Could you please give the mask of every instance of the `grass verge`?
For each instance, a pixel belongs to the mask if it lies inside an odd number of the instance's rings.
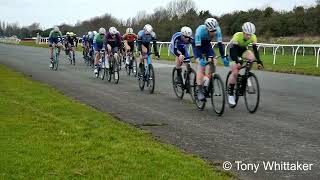
[[[208,163],[196,157],[181,152],[173,146],[159,143],[154,140],[151,135],[144,131],[136,129],[122,122],[117,121],[109,115],[96,110],[62,95],[49,86],[31,80],[0,65],[0,165],[0,179],[63,179],[67,178],[106,179],[228,179],[233,178],[230,174],[214,170]]]

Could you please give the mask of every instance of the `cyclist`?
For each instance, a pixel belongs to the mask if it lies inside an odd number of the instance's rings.
[[[242,32],[238,32],[234,34],[230,44],[230,56],[231,58],[235,63],[232,64],[231,69],[232,73],[229,79],[228,86],[228,98],[229,104],[235,105],[236,104],[234,94],[234,89],[237,78],[239,71],[240,65],[241,67],[242,62],[240,58],[243,58],[252,61],[255,59],[257,60],[258,68],[258,69],[262,69],[263,67],[263,62],[261,61],[257,47],[257,38],[255,34],[256,29],[254,24],[250,22],[245,22],[242,27]],[[249,44],[252,44],[253,50],[253,52],[247,49]]]
[[[53,66],[53,47],[56,46],[59,48],[59,54],[60,52],[62,47],[62,43],[63,39],[62,38],[62,34],[60,30],[59,31],[59,27],[55,26],[51,32],[50,32],[48,40],[50,57],[50,68],[54,67]]]
[[[94,61],[95,66],[94,73],[97,74],[98,72],[98,62],[100,58],[100,54],[99,51],[103,49],[105,49],[105,43],[104,43],[106,31],[105,28],[101,27],[99,30],[99,34],[98,32],[94,37],[93,41],[93,45],[95,53],[95,63]]]
[[[82,43],[83,53],[83,57],[84,57],[88,54],[86,46],[87,44],[87,34],[84,34],[82,37]],[[87,33],[89,34],[92,32],[90,31]]]
[[[123,36],[124,44],[126,55],[126,64],[129,65],[129,61],[128,52],[133,53],[134,49],[134,42],[137,38],[137,35],[134,33],[132,28],[128,28],[127,27],[126,32]]]
[[[215,38],[218,43],[219,51],[225,66],[228,66],[229,63],[227,58],[225,55],[225,51],[224,47],[222,43],[222,35],[221,30],[217,21],[215,18],[207,18],[204,23],[204,24],[199,26],[196,30],[195,35],[195,39],[193,44],[193,48],[194,56],[198,63],[197,79],[198,91],[198,95],[197,93],[198,100],[202,101],[206,99],[205,98],[203,91],[204,91],[203,87],[204,81],[203,81],[205,73],[206,65],[206,61],[203,57],[203,54],[205,54],[208,61],[212,61],[216,64],[215,54],[211,45],[211,41],[215,36]],[[211,70],[209,67],[208,76],[211,76]]]
[[[178,78],[178,83],[182,83],[182,77],[181,73],[182,71],[181,67],[183,63],[183,61],[185,57],[187,58],[191,57],[189,55],[188,48],[189,50],[189,44],[191,44],[193,40],[192,35],[192,31],[190,27],[185,26],[183,27],[182,27],[180,32],[177,32],[172,36],[171,41],[169,47],[170,49],[170,53],[176,56],[176,66]]]
[[[153,30],[152,26],[150,24],[146,24],[143,29],[138,32],[138,50],[140,54],[140,62],[139,64],[140,72],[144,72],[143,64],[142,63],[142,59],[146,59],[146,57],[150,51],[150,42],[154,43],[153,44],[154,52],[158,60],[160,57],[160,56],[157,49],[156,40],[156,34]],[[143,63],[147,66],[147,62]]]
[[[118,51],[121,51],[122,45],[121,39],[122,39],[121,35],[120,34],[115,27],[110,27],[109,30],[110,31],[106,34],[105,41],[107,48],[109,56],[112,52],[116,60],[118,57]],[[108,62],[105,63],[108,65]]]
[[[87,46],[89,55],[92,56],[93,54],[93,42],[94,38],[97,33],[96,31],[91,32],[90,30],[88,33],[87,39],[88,43],[88,45]]]
[[[76,36],[77,35],[72,32],[68,32],[67,34],[66,41],[65,46],[66,44],[66,49],[71,50],[73,53],[73,59],[75,59],[75,47],[77,47],[78,43],[78,41]]]

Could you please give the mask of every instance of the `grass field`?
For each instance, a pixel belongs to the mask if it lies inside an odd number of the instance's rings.
[[[174,147],[156,142],[149,133],[134,128],[106,114],[66,97],[47,85],[32,81],[21,74],[11,71],[0,64],[0,165],[0,179],[140,179],[231,179],[233,175],[215,170],[206,162],[194,156],[183,153]]]
[[[263,54],[262,47],[260,52],[261,58],[264,62],[264,70],[269,71],[298,74],[311,75],[320,76],[320,67],[316,68],[316,58],[314,55],[310,55],[310,51],[307,55],[303,56],[302,56],[300,52],[297,57],[297,61],[296,66],[293,65],[294,57],[291,53],[291,49],[287,50],[285,55],[281,55],[281,51],[279,50],[277,54],[276,63],[274,66],[273,61],[273,56],[270,48],[266,50],[266,55]],[[171,55],[168,56],[168,48],[166,47],[162,47],[161,50],[161,59],[173,61],[175,57]],[[43,47],[47,48],[48,46],[44,44],[39,44],[41,45],[36,44],[33,42],[20,42],[20,45],[39,47]],[[79,45],[77,48],[78,51],[82,51],[82,47]],[[216,48],[215,51],[218,56],[219,54]],[[218,65],[222,65],[221,61],[220,60]]]

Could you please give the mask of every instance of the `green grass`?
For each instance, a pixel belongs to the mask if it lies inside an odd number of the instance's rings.
[[[0,179],[128,179],[230,179],[233,175],[215,170],[206,162],[194,156],[181,152],[174,147],[156,142],[149,133],[134,128],[122,122],[116,120],[112,117],[62,95],[47,85],[41,84],[24,77],[22,74],[14,72],[0,65],[0,165]]]
[[[267,55],[263,55],[263,52],[261,47],[260,52],[261,58],[264,62],[264,70],[267,71],[280,72],[285,73],[298,74],[311,75],[320,76],[320,66],[318,69],[316,66],[316,59],[314,55],[310,55],[314,51],[310,48],[306,50],[306,51],[308,55],[302,56],[300,51],[297,56],[297,62],[295,67],[293,64],[294,57],[295,56],[291,55],[291,48],[287,49],[286,48],[286,53],[285,55],[281,55],[281,50],[278,50],[276,61],[276,65],[273,65],[273,56],[270,48],[267,49],[266,54]],[[169,60],[170,61],[174,61],[175,57],[171,55],[168,56],[168,49],[165,45],[161,49],[161,59]],[[39,45],[38,45],[33,42],[21,42],[20,45],[32,46],[39,47],[43,47],[47,48],[49,46],[43,44]],[[78,51],[82,51],[82,47],[78,45],[77,50]],[[222,66],[221,60],[220,62],[219,60],[217,65]],[[219,50],[215,49],[216,54],[219,55],[218,51]]]

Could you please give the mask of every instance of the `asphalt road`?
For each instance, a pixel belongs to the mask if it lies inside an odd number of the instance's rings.
[[[207,160],[221,169],[223,161],[231,161],[233,166],[231,171],[241,179],[320,179],[320,173],[320,92],[320,77],[284,74],[268,72],[254,71],[258,77],[261,88],[261,101],[258,111],[254,114],[248,114],[242,98],[238,105],[234,110],[227,107],[223,117],[217,117],[208,105],[204,111],[198,111],[187,94],[184,101],[178,100],[175,96],[171,84],[172,63],[164,61],[154,63],[156,74],[156,86],[155,93],[151,95],[139,90],[137,81],[133,76],[129,77],[121,71],[119,85],[103,81],[94,78],[92,68],[85,66],[79,53],[76,66],[69,65],[63,55],[60,68],[57,72],[48,70],[48,49],[8,45],[0,44],[0,63],[31,76],[35,80],[49,84],[68,96],[101,110],[112,114],[121,120],[151,132],[159,141],[175,145],[187,152],[195,154]],[[294,171],[265,171],[263,167],[263,161],[291,162],[312,163],[311,170],[307,171],[300,170]],[[252,163],[260,165],[258,171],[248,170],[239,170],[235,161],[241,161],[247,164]],[[225,80],[228,69],[219,66],[218,71]],[[245,164],[240,167],[245,168]]]

